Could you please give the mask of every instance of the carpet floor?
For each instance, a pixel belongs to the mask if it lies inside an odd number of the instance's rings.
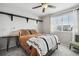
[[[58,49],[52,53],[52,56],[79,56],[79,50],[73,49],[70,50],[68,47],[61,45],[59,45]],[[10,48],[8,52],[4,49],[5,50],[0,50],[0,56],[27,56],[25,52],[24,52],[22,48],[18,47],[20,48],[14,47],[12,48]]]

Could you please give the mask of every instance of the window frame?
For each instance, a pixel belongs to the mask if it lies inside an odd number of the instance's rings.
[[[61,28],[62,30],[61,31],[55,30],[57,32],[72,32],[73,30],[73,25],[72,26],[72,30],[68,31],[70,30],[66,31],[63,30],[63,26],[64,20],[63,22],[64,19],[62,18],[66,15],[68,15],[67,18],[68,16],[68,25],[72,25],[69,23],[69,15],[74,16],[73,15],[73,12],[68,12],[63,14],[52,16],[51,16],[50,20],[50,31],[53,32],[55,32],[51,30],[52,29],[51,26],[52,25],[51,22],[52,24],[51,20],[55,17],[62,17],[60,21],[61,23]],[[73,21],[71,22],[73,23]]]

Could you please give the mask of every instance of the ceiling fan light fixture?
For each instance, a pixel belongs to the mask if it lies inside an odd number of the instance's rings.
[[[46,8],[49,6],[46,4],[45,4],[41,7]]]
[[[42,7],[42,12],[43,14],[48,7],[51,8],[56,8],[56,6],[53,6],[46,3],[41,3],[41,5],[36,6],[31,9],[34,9]]]

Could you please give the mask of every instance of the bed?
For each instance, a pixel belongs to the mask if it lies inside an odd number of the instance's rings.
[[[19,39],[20,45],[25,51],[29,56],[40,56],[51,55],[53,51],[55,51],[58,47],[58,37],[55,35],[43,35],[37,32],[36,30],[32,29],[22,29],[20,30],[19,31]],[[53,45],[52,43],[53,41]],[[52,41],[51,42],[51,40],[52,40]]]

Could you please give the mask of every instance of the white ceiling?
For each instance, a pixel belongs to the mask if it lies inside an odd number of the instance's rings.
[[[49,5],[53,5],[57,7],[55,8],[47,8],[45,12],[46,13],[42,13],[42,7],[36,9],[32,9],[32,7],[34,7],[40,5],[40,3],[11,3],[7,4],[4,4],[10,6],[12,8],[13,7],[17,7],[19,10],[19,8],[26,11],[27,12],[33,13],[34,14],[38,16],[41,16],[54,13],[60,11],[73,7],[79,5],[76,3],[48,3]]]

